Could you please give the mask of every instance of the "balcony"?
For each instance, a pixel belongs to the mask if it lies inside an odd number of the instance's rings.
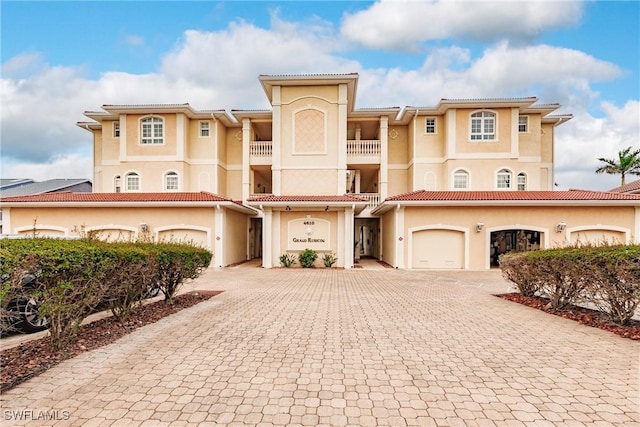
[[[268,165],[272,164],[272,141],[251,141],[249,145],[249,150],[250,164],[255,165]]]
[[[347,158],[349,163],[380,163],[380,140],[347,140]]]
[[[376,207],[380,202],[380,194],[378,193],[353,193],[352,195],[366,199],[368,202],[366,209],[370,210]]]

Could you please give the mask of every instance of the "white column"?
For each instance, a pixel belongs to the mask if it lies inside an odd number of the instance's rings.
[[[225,225],[224,220],[225,218],[223,208],[217,204],[215,212],[215,228],[214,247],[215,267],[224,267],[224,233]]]
[[[338,139],[337,143],[338,147],[338,161],[337,172],[338,176],[337,183],[337,194],[345,194],[346,192],[347,155],[347,106],[348,102],[347,95],[347,84],[340,84],[339,87],[338,112]]]
[[[250,174],[249,155],[251,131],[251,123],[249,118],[243,119],[242,136],[242,199],[245,203],[250,195]]]
[[[2,208],[2,233],[5,234],[12,234],[11,225],[11,208]]]
[[[344,213],[344,249],[345,253],[344,258],[344,268],[353,268],[354,264],[353,252],[354,244],[354,206],[350,207],[346,207]]]
[[[379,185],[380,201],[383,201],[388,195],[388,116],[383,116],[380,120],[380,137],[381,141],[380,164],[380,181]],[[414,141],[414,148],[415,146],[415,139]],[[413,158],[415,159],[415,153]],[[414,165],[414,171],[415,169],[415,163]]]
[[[632,244],[640,244],[640,207],[635,207],[635,229],[633,239]]]
[[[281,254],[281,211],[273,211],[272,229],[270,231],[272,234],[272,265],[279,266],[279,258]]]
[[[396,247],[395,267],[401,269],[405,268],[404,252],[406,235],[404,237],[404,208],[398,205],[395,210],[395,249]]]
[[[345,215],[338,213],[337,230],[337,255],[338,260],[336,264],[337,267],[344,267],[346,250],[345,249],[345,232],[346,234],[345,225]]]
[[[223,141],[221,142],[219,139],[220,132],[219,131],[219,125],[218,121],[212,116],[214,123],[214,127],[215,131],[214,138],[214,156],[213,171],[212,175],[213,179],[213,185],[209,185],[211,190],[214,194],[222,195],[226,195],[226,189],[219,189],[219,166],[220,162],[219,151],[219,143],[227,144]],[[201,191],[203,189],[198,189]]]
[[[263,236],[262,243],[262,264],[263,268],[273,268],[272,257],[272,236],[273,230],[272,223],[273,221],[271,208],[265,208],[263,217],[262,236]]]
[[[275,195],[281,195],[281,169],[282,165],[281,158],[281,146],[282,142],[281,131],[282,114],[281,107],[281,95],[280,86],[274,86],[272,90],[272,193]]]

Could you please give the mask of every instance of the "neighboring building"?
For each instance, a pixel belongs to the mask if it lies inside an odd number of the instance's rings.
[[[308,248],[338,256],[338,266],[350,268],[359,257],[372,256],[399,268],[452,268],[485,269],[495,264],[498,254],[517,249],[526,250],[551,247],[569,242],[603,240],[629,242],[640,233],[640,196],[586,191],[557,192],[553,191],[554,129],[573,116],[552,114],[559,104],[536,104],[537,98],[441,100],[435,107],[355,108],[358,74],[292,76],[262,76],[258,77],[272,107],[267,110],[195,110],[188,104],[164,105],[103,105],[102,111],[84,113],[94,121],[77,123],[94,135],[94,189],[103,199],[87,200],[70,197],[58,201],[43,197],[2,199],[5,210],[11,210],[11,230],[21,232],[28,226],[31,209],[39,208],[38,217],[50,225],[59,224],[68,235],[77,223],[93,230],[127,230],[133,238],[145,228],[157,238],[185,235],[213,250],[216,267],[262,256],[263,267],[279,266],[279,256]],[[197,202],[206,211],[216,209],[217,217],[189,215]],[[90,217],[90,207],[110,207],[110,213],[104,218]],[[189,200],[189,194],[207,198],[207,202]],[[58,209],[58,216],[49,216],[47,207]],[[196,233],[171,230],[201,230]],[[155,209],[158,205],[176,210]],[[163,203],[155,199],[164,194]]]
[[[630,194],[640,194],[640,179],[634,181],[624,185],[617,187],[608,191],[613,192],[614,192]]]
[[[91,181],[87,179],[54,179],[38,182],[31,179],[2,179],[0,182],[0,198],[38,194],[61,192],[92,192],[92,187]],[[0,209],[0,234],[3,233],[2,211]]]

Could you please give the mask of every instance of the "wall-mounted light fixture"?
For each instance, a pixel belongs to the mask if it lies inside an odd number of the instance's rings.
[[[475,231],[478,233],[480,233],[484,227],[484,223],[480,222],[478,222],[475,227]]]
[[[555,231],[559,233],[563,232],[565,230],[566,226],[567,225],[565,221],[563,221],[555,225]]]
[[[328,211],[329,211],[329,206],[327,205],[324,210],[325,212]]]
[[[149,227],[147,223],[143,220],[140,223],[140,228],[143,233],[145,233],[149,231]]]
[[[291,208],[288,204],[285,208],[286,211],[291,211]]]

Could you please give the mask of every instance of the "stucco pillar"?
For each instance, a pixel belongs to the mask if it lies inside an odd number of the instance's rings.
[[[347,105],[348,101],[347,96],[347,84],[340,84],[339,87],[338,112],[338,139],[337,143],[338,149],[338,163],[337,172],[338,176],[337,183],[337,194],[341,195],[346,193],[347,156]]]
[[[274,211],[273,214],[271,232],[272,230],[272,265],[279,266],[279,257],[281,254],[281,211]]]
[[[277,195],[281,195],[281,146],[282,142],[281,133],[282,132],[281,125],[282,119],[281,96],[280,86],[274,86],[272,90],[272,194]]]
[[[640,244],[640,207],[635,207],[635,229],[632,243],[636,244]]]
[[[243,202],[246,202],[250,195],[250,173],[249,156],[251,132],[251,123],[249,118],[244,118],[242,124],[243,122],[242,133],[242,198]]]
[[[353,251],[354,253],[354,206],[350,207],[346,207],[344,213],[344,268],[353,268],[354,264]]]
[[[405,249],[405,240],[406,236],[404,236],[404,207],[398,205],[396,208],[394,213],[395,217],[395,253],[395,267],[405,269],[405,255],[404,257]]]
[[[339,267],[344,267],[345,257],[345,245],[342,243],[345,242],[345,232],[346,234],[345,225],[345,215],[338,213],[337,217],[337,251],[336,255],[338,259],[336,266]]]
[[[186,144],[186,134],[187,128],[185,115],[182,113],[176,113],[176,157],[179,162],[184,162],[185,158]],[[182,176],[186,178],[186,174]]]
[[[1,232],[5,234],[12,234],[11,227],[11,208],[2,208],[2,228],[0,231]],[[637,215],[637,211],[636,209],[636,213]]]
[[[262,232],[263,237],[262,242],[262,264],[263,268],[273,268],[272,257],[272,232],[273,234],[272,225],[272,212],[271,208],[267,208],[264,210]]]
[[[381,158],[380,163],[380,182],[379,187],[380,199],[381,203],[388,195],[388,116],[383,116],[380,120],[380,136],[381,150],[380,154]]]
[[[126,151],[127,143],[127,114],[120,114],[119,119],[120,126],[119,149],[119,154],[120,152],[119,159],[121,161],[125,161],[127,156],[127,149]]]
[[[215,224],[214,251],[215,267],[224,267],[224,231],[225,227],[224,220],[224,211],[221,205],[217,205],[215,211]]]

